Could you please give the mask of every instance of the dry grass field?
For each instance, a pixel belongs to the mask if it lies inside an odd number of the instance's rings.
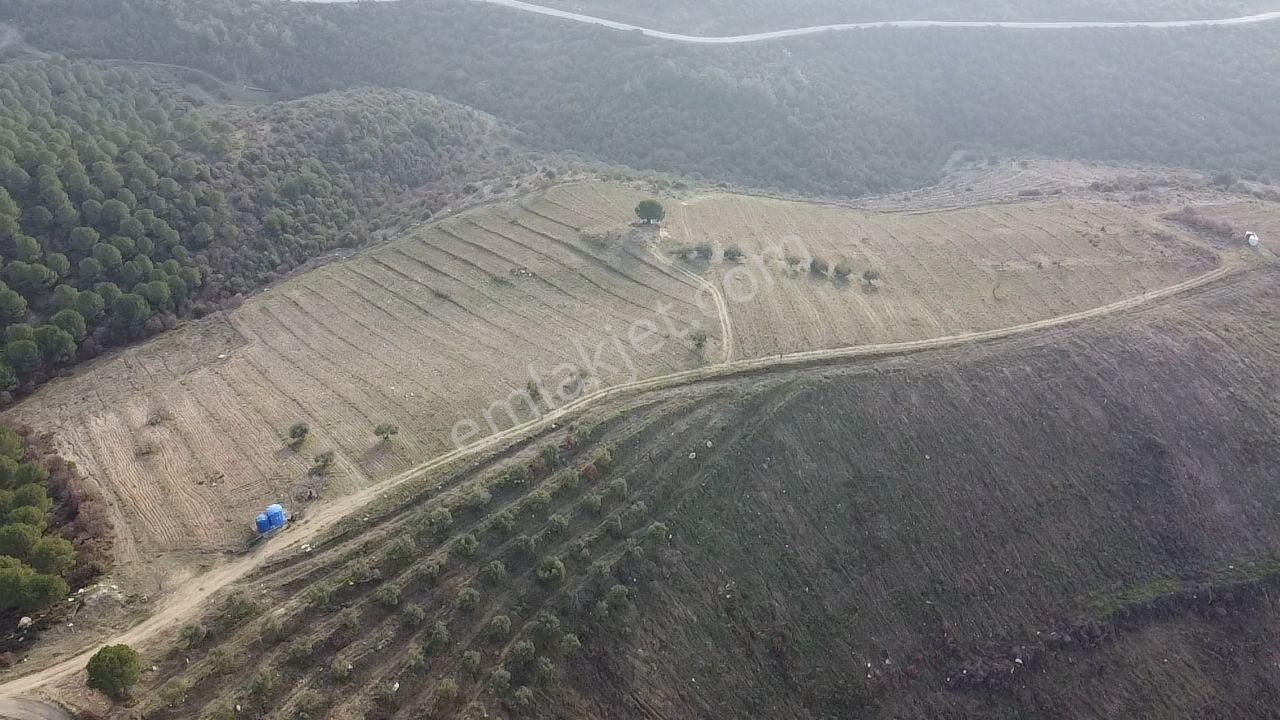
[[[661,235],[628,227],[643,191],[622,185],[586,182],[468,211],[412,230],[400,239],[290,279],[231,311],[205,319],[51,383],[6,414],[49,430],[111,502],[121,534],[120,563],[124,569],[171,553],[242,548],[256,509],[281,499],[304,511],[298,492],[321,486],[321,500],[368,487],[451,449],[461,442],[533,417],[523,398],[533,369],[549,389],[609,386],[717,362],[817,349],[910,341],[1018,325],[1127,299],[1196,276],[1219,263],[1215,254],[1157,224],[1163,207],[1056,198],[926,213],[876,212],[724,194],[664,196],[669,215]],[[847,259],[854,272],[849,283],[788,269],[780,257],[766,257],[771,243],[790,238],[833,263]],[[622,347],[636,321],[647,323],[661,342],[646,355]],[[676,248],[706,241],[716,249],[711,262],[674,259]],[[311,435],[296,452],[282,438],[294,422],[307,422]],[[336,460],[321,480],[310,473],[315,456],[333,450]],[[870,293],[859,280],[866,268],[879,270],[885,283]],[[380,423],[394,423],[401,432],[384,444],[372,432]],[[721,253],[731,242],[744,248],[745,261],[726,264]],[[689,328],[703,327],[707,345],[699,350]],[[710,296],[720,295],[726,313],[718,315]]]
[[[701,317],[693,305],[693,283],[649,257],[584,245],[576,235],[515,207],[497,206],[436,223],[401,240],[299,276],[256,297],[224,317],[210,318],[99,363],[74,377],[56,381],[7,414],[13,420],[37,423],[54,431],[66,450],[115,501],[138,557],[168,550],[241,547],[255,508],[274,499],[291,498],[317,453],[332,449],[338,455],[323,494],[348,492],[450,449],[453,424],[471,417],[488,433],[484,412],[490,404],[526,387],[530,365],[550,380],[561,363],[586,364],[580,359],[639,317],[652,318],[660,306],[683,328]],[[688,368],[702,361],[687,338],[671,337],[659,352],[634,358],[643,377]],[[602,384],[628,380],[630,370],[606,346]],[[298,420],[310,424],[311,435],[298,453],[287,449],[282,439],[287,428]],[[398,425],[401,433],[383,445],[372,430],[383,421]],[[491,414],[499,428],[513,424],[503,407]],[[521,421],[532,416],[525,404],[513,403]]]
[[[880,213],[728,194],[704,194],[668,202],[662,251],[668,255],[699,242],[712,243],[713,260],[680,263],[719,285],[731,314],[735,357],[750,358],[812,349],[899,342],[1013,326],[1101,306],[1173,284],[1211,269],[1217,261],[1213,253],[1158,224],[1159,207],[1137,207],[1094,199],[1050,199],[922,213]],[[616,186],[585,184],[554,188],[529,205],[535,211],[571,225],[585,222],[601,226],[626,222],[642,194]],[[809,256],[824,258],[832,268],[846,262],[852,274],[845,280],[809,272]],[[882,288],[869,293],[861,275],[870,269],[881,274]],[[737,245],[746,255],[740,263],[724,261],[724,249]],[[792,268],[785,264],[788,253],[800,261]]]

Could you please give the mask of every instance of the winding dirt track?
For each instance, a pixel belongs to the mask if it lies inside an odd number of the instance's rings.
[[[646,36],[669,41],[702,44],[740,44],[767,41],[823,33],[856,30],[887,28],[996,28],[1016,30],[1060,31],[1078,29],[1185,28],[1246,25],[1280,20],[1280,11],[1222,19],[1160,21],[1081,21],[1075,22],[981,21],[903,20],[828,24],[732,36],[707,36],[689,35],[658,30],[557,9],[518,0],[473,0],[507,7],[523,11],[626,32],[637,32]]]
[[[721,335],[722,355],[721,364],[727,364],[731,362],[734,350],[734,335],[728,307],[723,295],[717,286],[696,273],[677,265],[665,256],[661,252],[656,246],[651,246],[651,251],[656,260],[677,272],[682,274],[698,284],[713,300],[721,329]]]
[[[290,534],[273,541],[272,554],[262,552],[231,560],[202,576],[161,601],[150,617],[112,639],[111,643],[143,644],[165,633],[173,633],[183,623],[199,615],[209,596],[260,569],[271,557],[311,541],[382,494],[429,471],[502,446],[539,431],[587,407],[612,398],[670,386],[683,385],[765,370],[780,370],[820,363],[913,353],[987,341],[1049,329],[1114,314],[1174,296],[1235,274],[1244,268],[1244,263],[1224,256],[1222,265],[1207,273],[1155,291],[1080,312],[1004,328],[915,341],[798,352],[784,355],[731,361],[596,390],[535,419],[437,457],[350,496],[339,499],[311,515]],[[96,645],[49,667],[0,685],[0,711],[6,711],[19,720],[40,720],[58,715],[19,714],[20,707],[3,698],[17,698],[83,670]]]

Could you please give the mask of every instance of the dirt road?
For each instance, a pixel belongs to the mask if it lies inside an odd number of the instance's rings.
[[[74,716],[62,708],[51,704],[33,700],[21,699],[0,698],[0,720],[75,720]]]
[[[728,307],[723,295],[717,286],[696,273],[677,265],[664,255],[657,246],[651,246],[651,251],[654,257],[661,263],[689,278],[705,291],[714,302],[721,330],[722,359],[720,364],[726,364],[731,362],[734,350],[734,341],[733,330]]]
[[[316,539],[334,525],[384,493],[427,472],[471,456],[477,455],[543,430],[566,417],[607,399],[665,387],[687,384],[768,369],[784,369],[816,363],[906,354],[998,339],[1071,324],[1139,307],[1216,281],[1243,270],[1244,263],[1226,256],[1221,266],[1209,272],[1174,285],[1089,310],[1040,321],[988,331],[959,334],[925,340],[799,352],[786,355],[731,361],[605,388],[583,396],[540,417],[444,454],[318,510],[293,532],[274,541],[270,553],[262,552],[231,560],[191,582],[158,603],[155,613],[138,625],[110,639],[111,643],[143,644],[176,631],[178,627],[199,614],[212,594],[247,577],[274,556]],[[0,699],[19,697],[83,671],[96,645],[47,668],[0,685]],[[22,705],[9,701],[3,707],[17,720],[44,720],[55,715],[23,714]]]
[[[1247,16],[1219,19],[1170,21],[1132,21],[1056,22],[906,20],[829,24],[732,36],[698,36],[663,31],[557,9],[518,0],[472,0],[500,5],[523,11],[626,32],[637,32],[649,37],[678,42],[704,44],[740,44],[766,41],[831,32],[886,28],[1000,28],[1014,30],[1030,30],[1053,31],[1081,29],[1169,28],[1185,28],[1246,25],[1280,20],[1280,11]]]

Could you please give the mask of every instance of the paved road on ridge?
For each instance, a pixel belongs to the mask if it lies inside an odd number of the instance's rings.
[[[638,32],[649,37],[680,42],[706,44],[737,44],[759,42],[820,33],[877,28],[1000,28],[1016,30],[1045,30],[1151,28],[1184,28],[1246,25],[1280,20],[1280,11],[1231,18],[1195,20],[1153,21],[1079,21],[1053,22],[980,20],[966,21],[922,20],[898,20],[828,24],[732,36],[709,36],[689,35],[652,29],[516,0],[473,0],[582,23],[596,25],[620,31]]]

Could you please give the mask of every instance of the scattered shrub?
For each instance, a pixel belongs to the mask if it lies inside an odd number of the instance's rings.
[[[558,635],[561,625],[560,618],[552,612],[548,610],[543,610],[538,613],[533,622],[532,627],[533,632],[536,637],[544,642],[548,642]]]
[[[536,553],[537,547],[537,543],[533,538],[528,535],[522,534],[515,539],[514,544],[515,551],[518,555],[528,559],[533,558]]]
[[[313,585],[307,589],[304,597],[307,608],[318,609],[327,607],[331,603],[332,597],[332,588],[326,585]]]
[[[564,471],[560,474],[557,486],[559,490],[573,490],[578,488],[581,484],[581,475],[577,470],[569,469]]]
[[[852,274],[853,270],[849,263],[844,261],[841,261],[836,264],[833,269],[834,275],[838,280],[847,280]]]
[[[430,559],[420,565],[415,569],[414,574],[419,583],[426,585],[431,585],[442,574],[447,563],[447,555],[442,555]]]
[[[220,646],[214,648],[208,655],[208,661],[214,674],[219,675],[226,675],[238,669],[240,665],[240,660],[232,651],[228,646]]]
[[[507,578],[507,571],[504,563],[499,560],[494,560],[485,565],[480,574],[483,581],[489,585],[497,585],[502,583]]]
[[[534,666],[534,678],[536,683],[540,685],[546,685],[555,675],[555,664],[551,659],[544,656],[536,659]]]
[[[405,666],[407,670],[415,673],[419,673],[426,669],[427,665],[426,655],[421,647],[414,647],[407,652]]]
[[[310,639],[299,639],[290,645],[285,651],[284,658],[286,664],[299,667],[307,665],[313,659],[315,650],[314,641]]]
[[[609,496],[615,499],[620,500],[625,498],[628,492],[628,485],[625,479],[617,478],[609,483],[607,487],[606,492]]]
[[[607,593],[605,600],[611,610],[621,609],[627,607],[631,596],[630,589],[623,585],[618,584],[611,587]]]
[[[533,709],[535,705],[535,697],[533,692],[528,686],[522,686],[515,691],[513,695],[513,705],[519,712],[526,713]]]
[[[556,535],[563,535],[567,530],[570,524],[569,518],[560,513],[556,513],[549,518],[547,531],[551,534]]]
[[[569,656],[577,652],[581,649],[581,642],[577,635],[572,633],[566,633],[560,640],[557,647],[558,653],[563,656]]]
[[[376,597],[379,604],[388,609],[393,608],[399,605],[401,598],[401,591],[398,585],[388,584],[379,588]]]
[[[436,621],[426,639],[424,646],[424,651],[430,654],[438,651],[447,646],[450,641],[450,634],[447,627],[443,621]],[[475,600],[478,602],[478,593]]]
[[[811,273],[817,275],[824,275],[828,273],[829,266],[826,260],[818,257],[814,257],[810,260],[810,264],[809,268]]]
[[[515,530],[516,520],[512,513],[508,511],[503,511],[494,516],[491,522],[491,526],[500,534],[504,536],[510,535]]]
[[[413,540],[407,536],[400,536],[388,543],[382,555],[382,564],[390,570],[398,570],[408,566],[416,556],[416,546]]]
[[[536,653],[536,648],[532,642],[528,640],[520,640],[512,645],[507,655],[508,662],[515,667],[522,667],[530,662],[534,657]]]
[[[738,262],[745,256],[742,250],[737,244],[731,244],[724,249],[723,254],[725,261],[730,262]]]
[[[480,544],[474,535],[468,533],[460,536],[455,540],[452,547],[463,557],[468,558],[474,557],[479,550]]]
[[[563,581],[566,573],[564,564],[559,558],[553,557],[547,557],[538,568],[537,574],[539,581],[548,584],[557,584]]]
[[[259,703],[261,703],[268,699],[271,694],[277,687],[279,683],[279,673],[275,670],[271,668],[265,668],[256,673],[248,689],[249,696]]]
[[[561,461],[561,455],[560,450],[556,445],[552,444],[543,446],[539,452],[539,457],[547,468],[553,468],[559,465]]]
[[[268,643],[274,643],[283,639],[286,635],[286,629],[284,620],[281,616],[272,614],[263,619],[259,625],[258,636]]]
[[[179,636],[179,644],[186,649],[190,649],[196,647],[206,639],[208,635],[208,628],[199,622],[186,624],[180,631]]]
[[[714,250],[710,242],[703,241],[694,245],[692,249],[694,255],[699,259],[704,261],[708,261],[714,256]]]
[[[496,615],[489,621],[486,631],[487,635],[492,639],[502,639],[509,635],[511,628],[511,621],[509,617],[505,615]]]
[[[477,651],[472,650],[464,653],[462,660],[462,666],[466,672],[472,675],[478,675],[481,665],[481,654]]]
[[[480,599],[480,593],[472,587],[466,587],[461,590],[458,595],[456,601],[456,606],[459,611],[466,613],[470,613],[478,606]]]
[[[488,682],[488,686],[495,694],[500,695],[505,694],[509,689],[511,678],[511,673],[502,667],[498,667],[491,671]]]
[[[448,508],[444,507],[436,507],[427,513],[420,526],[427,534],[437,537],[441,536],[453,526],[453,518]]]
[[[603,505],[603,495],[600,493],[591,493],[585,497],[583,503],[587,510],[593,513],[598,513],[601,509]]]
[[[534,514],[539,513],[547,507],[550,503],[552,498],[546,490],[539,489],[529,494],[524,503],[524,507]]]
[[[339,627],[349,635],[354,634],[362,628],[361,613],[355,608],[349,608],[339,613]]]
[[[477,482],[469,486],[463,498],[463,505],[469,509],[479,511],[488,506],[492,499],[492,495],[486,487]]]
[[[223,605],[218,617],[221,623],[227,627],[233,627],[254,616],[259,612],[259,607],[245,592],[237,590],[229,595]]]
[[[334,659],[330,662],[328,675],[332,681],[338,683],[343,683],[352,677],[354,669],[353,664],[347,660],[339,657]]]
[[[451,703],[457,696],[459,691],[459,687],[456,681],[451,677],[447,677],[440,680],[436,688],[435,693],[436,699],[442,703]]]
[[[601,446],[593,455],[592,460],[592,464],[601,469],[607,469],[613,465],[614,459],[611,448],[607,446]]]
[[[399,430],[398,426],[390,423],[381,423],[375,427],[374,432],[375,436],[382,442],[386,442],[392,437],[398,434]]]
[[[287,432],[287,440],[290,446],[295,448],[303,443],[309,434],[309,426],[303,422],[298,422],[291,425]]]

